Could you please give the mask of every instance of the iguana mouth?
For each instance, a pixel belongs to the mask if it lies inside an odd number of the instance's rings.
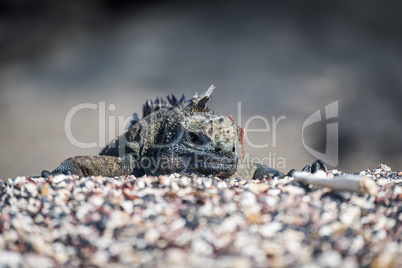
[[[166,154],[159,155],[158,160],[155,162],[158,164],[151,169],[147,169],[146,172],[156,175],[174,173],[200,174],[217,176],[218,177],[225,178],[229,177],[235,173],[237,169],[238,156],[237,154],[217,153],[206,151],[201,151],[192,149],[188,149],[188,151],[175,154]]]
[[[194,167],[198,172],[202,172],[204,174],[212,174],[212,175],[224,178],[228,177],[235,173],[235,172],[237,168],[237,164],[236,163],[232,164],[221,163],[217,162],[197,162],[195,166]]]
[[[214,176],[218,176],[223,178],[228,177],[235,173],[237,168],[238,156],[234,155],[226,156],[228,155],[217,155],[213,153],[207,152],[194,152],[190,153],[184,154],[179,157],[187,158],[189,164],[188,169],[189,172],[193,171],[196,173],[207,174],[211,174]]]

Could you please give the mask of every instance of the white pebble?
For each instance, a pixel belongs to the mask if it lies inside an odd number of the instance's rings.
[[[342,261],[342,256],[337,252],[333,250],[329,250],[324,252],[318,257],[318,263],[323,267],[339,267]]]
[[[267,224],[261,227],[260,231],[263,236],[266,237],[273,237],[275,233],[282,229],[282,224],[276,221],[274,221],[272,222]]]

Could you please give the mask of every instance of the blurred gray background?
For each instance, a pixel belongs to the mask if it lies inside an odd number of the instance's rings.
[[[245,149],[251,159],[269,157],[271,151],[271,165],[277,168],[277,161],[285,160],[284,172],[292,168],[300,169],[315,159],[303,146],[301,135],[303,122],[314,112],[335,101],[339,101],[339,164],[336,168],[349,172],[378,167],[379,163],[389,164],[393,170],[402,169],[402,26],[401,5],[396,1],[318,1],[272,2],[200,1],[89,1],[1,0],[0,5],[0,175],[2,179],[19,175],[39,175],[43,169],[52,169],[69,156],[97,154],[101,148],[85,149],[77,148],[67,140],[64,129],[64,120],[69,110],[80,103],[103,103],[116,105],[115,111],[106,111],[106,127],[109,123],[109,116],[127,118],[134,112],[141,113],[143,104],[146,99],[173,93],[190,97],[213,84],[217,87],[209,106],[218,113],[229,114],[239,123],[238,102],[241,102],[241,125],[254,115],[265,116],[271,124],[273,117],[287,116],[277,125],[277,142],[275,148],[272,143],[273,133],[250,133],[249,138],[255,144],[268,144],[267,148],[257,149],[246,145]],[[87,109],[75,114],[72,123],[72,132],[82,142],[98,141],[98,111]],[[325,147],[325,123],[317,123],[305,129],[307,145],[322,151]],[[264,128],[262,120],[253,120],[249,127]],[[106,130],[107,141],[115,137]]]

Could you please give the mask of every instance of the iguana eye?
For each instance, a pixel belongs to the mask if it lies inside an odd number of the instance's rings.
[[[187,136],[187,140],[191,143],[197,145],[204,145],[204,141],[201,136],[201,135],[195,132],[188,132]]]

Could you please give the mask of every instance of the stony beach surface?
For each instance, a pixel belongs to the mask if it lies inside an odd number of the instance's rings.
[[[22,177],[0,181],[0,267],[175,267],[402,267],[402,172],[394,172],[387,166],[381,164],[379,168],[359,172],[370,177],[379,188],[375,195],[359,195],[354,193],[304,185],[290,178],[253,180],[238,178],[223,179],[208,177],[172,175],[155,177],[147,176],[137,178],[133,176],[117,178],[97,177],[82,178],[60,175],[49,179]],[[333,169],[327,174],[336,176],[342,173]]]

